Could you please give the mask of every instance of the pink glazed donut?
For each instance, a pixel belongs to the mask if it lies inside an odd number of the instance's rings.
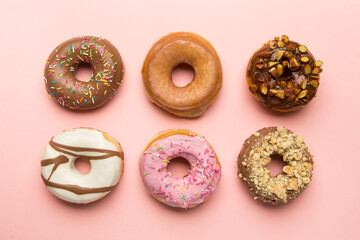
[[[143,181],[149,193],[156,199],[169,206],[187,209],[194,207],[207,200],[210,195],[215,191],[221,178],[221,166],[214,150],[204,137],[188,130],[180,129],[175,130],[168,130],[160,133],[151,140],[140,159],[140,170]],[[167,169],[168,164],[173,158],[181,157],[187,160],[190,164],[191,168],[190,173],[183,177],[173,176]]]

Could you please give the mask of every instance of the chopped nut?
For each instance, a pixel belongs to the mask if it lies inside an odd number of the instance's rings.
[[[258,57],[266,58],[271,56],[271,53],[266,51],[267,52],[262,52],[258,53]]]
[[[252,157],[253,160],[259,160],[260,158],[260,154],[258,153],[254,153],[254,155]]]
[[[285,67],[289,67],[289,63],[286,59],[285,61],[282,61],[283,66]]]
[[[287,45],[286,48],[287,51],[294,52],[296,51],[296,44],[295,43],[291,43]]]
[[[269,95],[270,96],[274,96],[278,91],[279,90],[271,89],[270,88],[268,96]]]
[[[284,69],[283,65],[279,64],[277,66],[277,72],[278,76],[281,76],[283,74],[284,70]]]
[[[319,81],[315,80],[313,80],[309,83],[315,88],[318,88],[319,84]]]
[[[300,60],[302,63],[305,63],[309,62],[309,58],[305,56],[306,57],[301,57]]]
[[[309,75],[310,74],[312,70],[309,64],[306,64],[303,69],[304,70],[304,74],[307,75]]]
[[[258,59],[257,64],[262,63],[265,61],[261,58],[259,58],[259,61]]]
[[[285,90],[285,95],[288,96],[292,95],[294,93],[294,89],[293,88],[289,88]]]
[[[281,126],[277,126],[277,131],[280,133],[286,133],[287,130],[283,127]]]
[[[302,157],[302,153],[300,152],[298,152],[294,154],[295,161],[296,160],[301,160]]]
[[[304,142],[304,138],[301,136],[297,136],[296,138],[298,142],[303,143]]]
[[[275,87],[275,83],[273,82],[272,81],[269,85],[270,90],[271,89],[274,89]]]
[[[287,84],[287,88],[293,88],[293,84],[290,80]]]
[[[303,179],[302,177],[302,182],[306,184],[310,182],[310,178],[308,177],[304,177]]]
[[[259,132],[255,132],[253,135],[256,137],[260,136],[260,133]]]
[[[266,165],[270,163],[271,162],[271,158],[267,158],[262,161],[264,161],[264,165]]]
[[[312,170],[312,164],[310,163],[305,163],[304,165],[307,170]]]
[[[276,41],[279,41],[280,39],[280,37],[274,37],[275,42]]]
[[[252,83],[249,87],[250,91],[253,93],[255,93],[258,89],[257,85],[253,84]]]
[[[280,84],[279,84],[282,88],[286,88],[287,83],[284,81],[280,81]]]
[[[285,52],[285,56],[287,59],[291,59],[293,57],[293,53],[287,52],[286,54]]]
[[[306,53],[307,51],[307,47],[303,45],[302,45],[298,47],[299,51],[302,53]]]
[[[284,42],[280,41],[278,43],[278,47],[280,48],[284,47],[285,43],[284,45]]]
[[[319,80],[321,78],[319,76],[315,75],[314,75],[309,76],[313,79],[315,79]]]
[[[305,97],[307,93],[307,90],[302,90],[297,97],[300,99]]]
[[[267,95],[268,91],[268,89],[265,84],[261,84],[260,86],[260,90],[263,95]]]
[[[307,85],[307,80],[305,80],[307,79],[303,80],[300,84],[301,89],[306,89]]]
[[[297,70],[300,66],[300,65],[295,58],[291,58],[290,61],[290,69],[293,71]]]
[[[256,64],[257,68],[262,69],[264,66],[264,64],[257,64],[257,66]]]
[[[276,55],[276,59],[279,61],[283,56],[285,52],[286,51],[278,51]]]
[[[287,165],[283,167],[283,172],[284,172],[288,174],[290,174],[292,171],[292,167],[288,165]]]
[[[295,178],[291,178],[289,183],[289,187],[293,190],[297,191],[298,190],[297,179]]]
[[[322,72],[322,69],[318,67],[317,67],[313,70],[313,74],[318,74]]]
[[[269,43],[270,47],[272,47],[272,49],[277,48],[275,47],[276,41],[274,40],[270,40]]]
[[[295,89],[294,92],[295,95],[299,95],[301,91],[300,89]]]
[[[285,43],[287,43],[289,40],[288,36],[284,35],[282,35],[281,40]]]
[[[267,66],[269,68],[271,68],[277,64],[279,63],[277,62],[269,62]]]
[[[323,62],[319,60],[320,61],[316,61],[315,64],[316,67],[321,67],[323,64]]]
[[[284,99],[285,97],[285,92],[283,90],[279,90],[275,95],[277,97],[281,99]]]
[[[269,72],[275,79],[278,75],[277,74],[277,71],[275,67],[272,67],[269,71]]]
[[[242,174],[240,172],[238,175],[239,178],[242,178]]]

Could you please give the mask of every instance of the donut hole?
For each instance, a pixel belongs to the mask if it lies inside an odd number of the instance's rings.
[[[91,69],[91,65],[87,63],[81,63],[75,70],[74,75],[76,79],[82,82],[89,82],[92,77],[93,73],[93,70]]]
[[[190,65],[186,63],[182,63],[173,68],[171,78],[172,78],[172,82],[178,87],[184,87],[191,83],[193,80],[195,76],[195,72],[194,68]]]
[[[81,174],[85,175],[89,173],[91,169],[91,164],[87,156],[81,156],[76,159],[74,163],[75,167]]]
[[[172,174],[170,175],[173,175],[179,177],[184,177],[189,174],[191,167],[189,163],[185,158],[181,157],[177,157],[172,159],[171,159],[169,164],[167,166],[166,170]]]
[[[271,162],[266,165],[266,168],[271,172],[269,173],[273,176],[276,176],[280,174],[281,173],[283,168],[286,164],[283,160],[283,157],[281,155],[277,154],[271,154]]]

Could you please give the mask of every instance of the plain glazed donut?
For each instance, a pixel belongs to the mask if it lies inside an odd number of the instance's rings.
[[[62,106],[74,110],[88,110],[97,108],[108,102],[116,92],[123,79],[124,67],[120,54],[114,46],[107,40],[103,38],[91,36],[83,36],[74,38],[62,43],[51,53],[46,63],[44,73],[46,89],[52,98]],[[84,82],[75,78],[74,73],[80,64],[89,64],[94,73],[88,82]]]
[[[256,51],[250,59],[248,64],[246,77],[249,88],[256,100],[266,107],[273,110],[281,112],[286,112],[298,110],[306,105],[315,97],[319,84],[322,62],[315,59],[306,46],[290,40],[287,36],[283,35],[281,39],[277,37],[273,40],[268,42],[261,48]]]
[[[168,130],[160,133],[152,139],[146,148],[140,159],[140,172],[147,190],[154,198],[167,205],[172,207],[183,208],[192,208],[205,201],[216,189],[221,177],[221,166],[214,150],[204,137],[188,130],[179,129],[177,130]],[[190,163],[191,169],[188,175],[181,177],[173,176],[166,168],[169,162],[176,157],[180,157],[184,158]]]
[[[178,116],[192,118],[202,115],[208,106],[212,103],[222,87],[222,69],[220,60],[213,46],[205,39],[193,33],[181,32],[172,33],[162,38],[153,44],[144,61],[142,69],[142,75],[145,91],[151,101],[160,107]],[[172,81],[172,70],[179,65],[184,63],[193,67],[195,74],[193,81],[184,87],[177,87]]]
[[[265,202],[269,202],[275,204],[287,203],[289,200],[297,198],[303,190],[307,188],[311,179],[313,171],[313,159],[306,146],[302,137],[283,127],[267,127],[256,132],[246,140],[240,153],[237,160],[239,178],[243,181],[255,196],[254,199],[260,199]],[[271,154],[277,154],[282,156],[283,160],[287,165],[283,167],[283,172],[276,176],[272,176],[266,166],[271,160]]]
[[[121,177],[123,170],[123,151],[119,143],[106,133],[90,128],[78,128],[65,131],[58,135],[53,137],[48,144],[41,163],[41,176],[43,181],[51,193],[63,200],[74,203],[86,204],[102,198],[112,191],[117,185]],[[75,161],[80,157],[85,157],[90,161],[91,167],[90,172],[84,175],[79,172],[75,167]]]

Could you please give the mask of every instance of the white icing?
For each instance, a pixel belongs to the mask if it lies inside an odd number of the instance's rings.
[[[90,172],[84,175],[82,174],[76,169],[74,164],[77,157],[57,151],[48,144],[45,152],[43,156],[43,160],[57,157],[60,155],[64,155],[69,158],[69,162],[59,165],[50,178],[50,182],[65,184],[76,185],[81,187],[92,188],[110,187],[116,185],[120,179],[122,171],[122,161],[124,160],[117,156],[113,156],[105,159],[95,160],[90,160],[91,168]],[[53,138],[54,142],[65,145],[70,146],[86,148],[104,149],[109,150],[118,151],[118,150],[115,144],[105,139],[104,135],[99,130],[84,128],[66,130]],[[82,194],[79,195],[64,189],[47,186],[51,193],[63,200],[74,203],[88,203],[101,198],[108,194],[111,191],[98,193]],[[51,173],[54,166],[54,163],[41,168],[42,175],[46,180]],[[105,153],[89,152],[79,152],[69,151],[86,156],[101,156]]]

